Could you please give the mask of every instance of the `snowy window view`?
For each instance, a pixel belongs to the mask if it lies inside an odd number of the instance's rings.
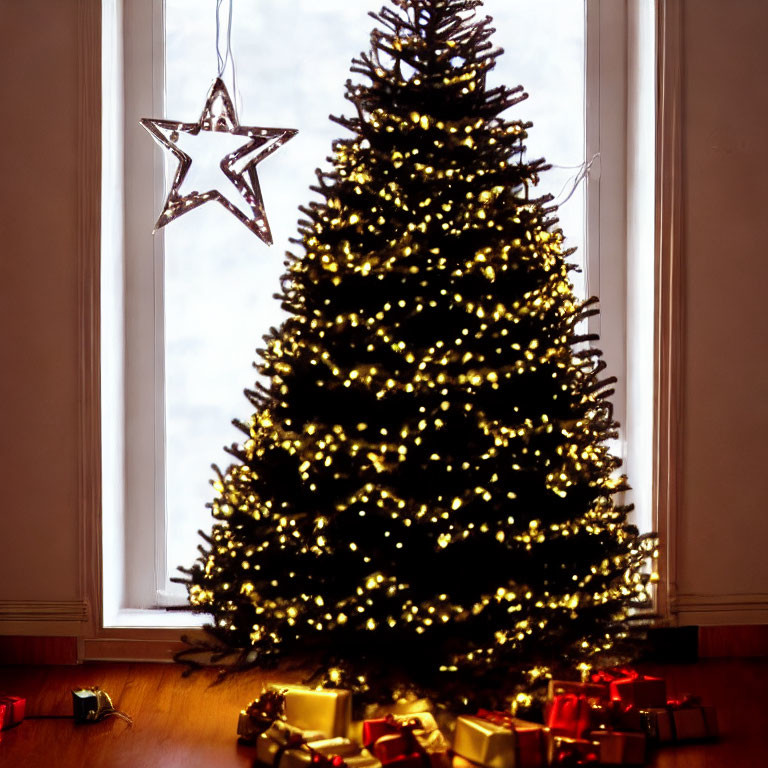
[[[252,366],[263,334],[281,322],[281,310],[275,299],[289,238],[297,235],[298,206],[310,201],[315,168],[325,163],[333,139],[342,136],[342,128],[328,119],[328,114],[351,114],[351,105],[343,97],[350,61],[366,47],[374,22],[366,13],[380,9],[383,0],[235,0],[231,41],[236,69],[235,88],[228,69],[225,79],[242,125],[296,128],[300,133],[257,167],[274,244],[270,249],[219,204],[205,204],[164,228],[166,523],[168,579],[179,565],[190,565],[197,555],[198,529],[210,530],[211,518],[205,506],[212,497],[210,464],[226,467],[230,459],[221,448],[243,439],[230,420],[248,420],[251,408],[242,393],[258,376]],[[544,157],[555,167],[543,176],[539,189],[565,201],[559,217],[569,245],[579,249],[573,260],[583,258],[585,204],[582,185],[570,195],[573,180],[585,158],[584,3],[577,0],[485,0],[484,12],[494,18],[495,44],[505,50],[488,84],[522,85],[531,96],[504,116],[533,121],[528,142],[528,157]],[[214,4],[211,0],[166,0],[166,118],[197,122],[217,70]],[[229,147],[210,142],[211,164],[215,166]],[[184,595],[182,586],[167,584],[169,592]],[[204,159],[197,153],[192,168]],[[173,174],[175,161],[165,169]]]

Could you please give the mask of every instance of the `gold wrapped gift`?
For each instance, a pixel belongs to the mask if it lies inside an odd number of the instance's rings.
[[[267,765],[282,766],[282,757],[290,750],[306,742],[314,742],[324,739],[324,734],[318,731],[307,731],[280,721],[276,721],[264,732],[256,738],[256,757],[258,761]]]
[[[342,759],[347,768],[382,768],[381,763],[366,750],[362,750],[352,741],[343,737],[335,737],[331,739],[319,740],[296,746],[289,747],[274,751],[271,763],[266,763],[274,768],[307,768],[313,764],[316,756],[321,755],[329,759],[339,755]],[[265,762],[266,752],[259,752],[257,747],[257,761]]]
[[[308,746],[317,753],[330,757],[338,755],[345,758],[360,754],[361,750],[357,743],[346,737],[334,737],[310,742],[309,741]]]
[[[313,689],[305,686],[273,684],[268,688],[285,693],[284,713],[287,723],[303,729],[320,731],[327,737],[347,736],[351,718],[351,692],[343,689]]]
[[[541,725],[510,718],[510,727],[492,722],[484,718],[472,716],[461,716],[457,719],[454,737],[453,751],[458,755],[474,763],[478,763],[489,768],[519,768],[543,765],[546,748],[544,737],[544,729]]]
[[[382,768],[381,762],[366,750],[362,750],[360,754],[350,757],[344,757],[344,761],[347,767],[348,768]]]

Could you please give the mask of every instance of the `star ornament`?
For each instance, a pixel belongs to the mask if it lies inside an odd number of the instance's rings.
[[[220,203],[265,243],[270,246],[273,242],[255,166],[298,133],[295,129],[243,126],[239,123],[233,103],[223,81],[217,77],[209,93],[199,120],[195,124],[161,119],[142,118],[140,123],[164,149],[169,150],[179,162],[171,187],[153,233],[173,220],[207,202],[216,201]],[[215,188],[202,192],[195,190],[182,195],[181,189],[192,163],[192,158],[178,146],[180,133],[196,137],[202,132],[218,132],[243,137],[242,144],[223,158],[219,164],[221,171],[234,187],[228,194]],[[242,201],[236,198],[235,192],[240,194]]]

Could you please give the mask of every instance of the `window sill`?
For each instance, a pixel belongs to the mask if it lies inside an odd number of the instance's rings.
[[[205,615],[184,611],[170,611],[161,609],[121,609],[111,616],[104,619],[104,629],[136,628],[147,629],[198,629],[210,619]]]

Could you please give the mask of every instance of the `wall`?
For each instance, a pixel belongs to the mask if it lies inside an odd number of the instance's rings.
[[[78,115],[77,0],[0,0],[0,69],[3,73],[0,130],[0,397],[0,483],[2,503],[0,514],[0,632],[66,633],[76,628],[83,609],[79,584],[78,507],[78,251],[77,177]]]
[[[768,70],[768,4],[760,0],[685,0],[683,50],[685,360],[683,466],[676,546],[677,604],[683,622],[768,622],[768,559],[763,552],[768,535],[763,485],[768,455],[768,357],[763,352],[768,324],[762,294],[768,284],[768,261],[760,227],[766,208],[768,96],[764,83]],[[82,499],[78,500],[79,451],[78,218],[78,15],[89,0],[0,0],[0,68],[4,71],[3,118],[0,122],[0,405],[0,466],[3,509],[0,515],[0,634],[77,634],[84,595],[80,583],[81,550],[78,535]]]
[[[764,481],[768,473],[768,317],[764,300],[768,277],[764,225],[768,203],[768,143],[765,138],[768,121],[768,45],[768,4],[763,0],[685,0],[683,18],[683,228],[685,287],[685,357],[682,504],[678,521],[677,559],[678,603],[684,622],[701,623],[768,621],[768,519]]]

